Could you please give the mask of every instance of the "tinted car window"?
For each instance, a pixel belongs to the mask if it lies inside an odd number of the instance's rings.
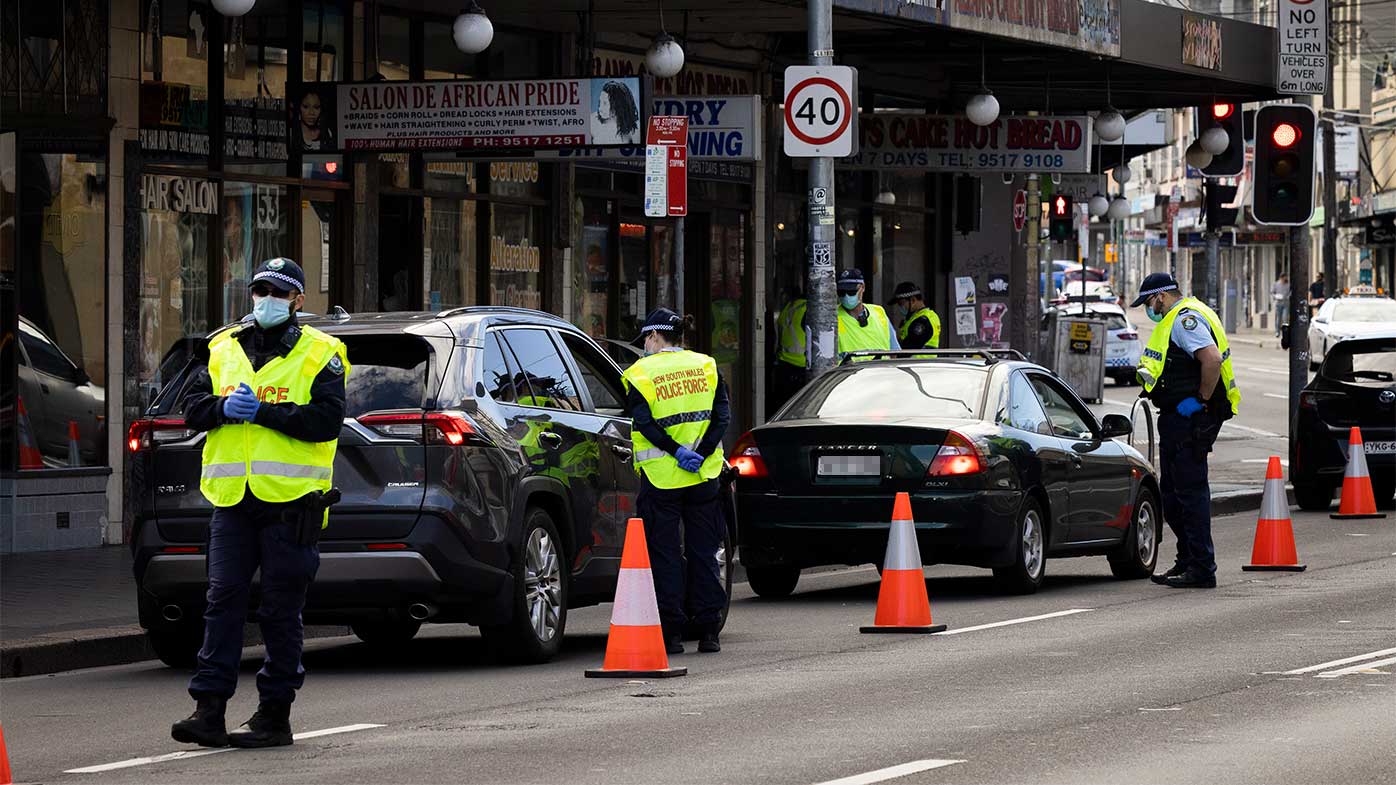
[[[1396,301],[1377,299],[1372,299],[1338,303],[1332,315],[1332,321],[1342,322],[1347,321],[1372,322],[1396,320]]]
[[[486,335],[484,355],[483,380],[488,395],[495,400],[512,401],[517,397],[513,382],[516,371],[502,346],[496,333],[492,332]]]
[[[553,342],[546,331],[534,329],[511,329],[497,333],[511,349],[519,369],[514,380],[520,394],[516,402],[526,405],[573,410],[582,409],[574,384],[568,371]],[[528,395],[523,395],[523,388],[526,384],[531,391]]]
[[[835,371],[824,375],[802,391],[778,416],[779,420],[828,418],[889,419],[936,417],[969,419],[978,416],[987,376],[983,369],[940,364],[917,365],[869,365]]]
[[[1030,432],[1050,435],[1052,432],[1042,408],[1032,387],[1022,373],[1014,373],[1011,378],[1009,389],[1009,405],[1000,421],[1015,428]]]
[[[345,342],[351,369],[346,384],[346,417],[356,417],[366,412],[421,407],[425,400],[430,350],[424,342],[414,337],[399,335],[379,336],[340,336]]]
[[[1039,376],[1032,376],[1031,384],[1046,414],[1053,434],[1072,439],[1090,438],[1092,430],[1088,416],[1077,408],[1066,395],[1056,389],[1046,378]]]
[[[57,346],[36,330],[21,322],[20,338],[30,363],[35,370],[63,379],[75,382],[79,381],[81,375],[78,370]]]
[[[1329,352],[1322,367],[1323,377],[1347,383],[1366,383],[1384,387],[1396,379],[1396,346],[1375,346],[1359,348],[1348,344],[1339,344]]]
[[[576,361],[585,384],[596,409],[623,410],[623,394],[613,369],[589,343],[574,335],[562,333],[564,343]]]

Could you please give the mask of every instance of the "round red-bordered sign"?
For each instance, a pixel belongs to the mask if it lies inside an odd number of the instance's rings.
[[[852,108],[850,99],[845,90],[836,82],[828,77],[816,76],[804,80],[797,84],[790,93],[790,98],[786,102],[784,113],[786,129],[802,142],[811,145],[822,145],[830,143],[842,135],[851,122]],[[821,137],[807,135],[795,126],[792,111],[802,90],[813,86],[825,86],[834,91],[842,103],[842,119],[839,125],[831,134]]]

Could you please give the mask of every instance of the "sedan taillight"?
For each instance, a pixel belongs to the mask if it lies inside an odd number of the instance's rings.
[[[164,419],[142,419],[132,422],[128,430],[127,448],[130,452],[137,453],[162,443],[182,441],[193,437],[196,432],[188,427],[183,419],[166,418]]]
[[[970,441],[963,436],[953,431],[948,431],[946,437],[927,470],[927,477],[944,477],[977,474],[982,471],[982,464],[978,451]]]
[[[1126,331],[1117,334],[1117,337],[1122,340],[1130,341],[1138,339],[1138,332]]]
[[[729,462],[738,472],[740,476],[750,478],[763,478],[769,476],[766,465],[751,433],[747,432],[737,442]]]
[[[478,428],[461,412],[380,412],[364,414],[356,418],[360,423],[385,436],[410,439],[429,444],[441,444],[449,446],[459,446],[481,437]]]

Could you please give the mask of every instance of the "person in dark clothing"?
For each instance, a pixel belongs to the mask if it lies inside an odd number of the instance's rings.
[[[290,259],[271,259],[261,265],[250,283],[254,312],[236,326],[211,336],[206,367],[195,376],[183,410],[189,427],[206,433],[200,488],[215,509],[209,525],[207,599],[204,640],[188,691],[198,704],[192,716],[171,726],[174,740],[206,746],[266,747],[292,744],[289,709],[304,681],[302,612],[307,590],[319,566],[318,533],[328,520],[320,496],[330,489],[335,448],[344,417],[348,363],[343,342],[296,321],[295,312],[303,302],[304,275]],[[255,715],[232,733],[225,732],[225,707],[236,688],[253,573],[261,571],[258,617],[267,652],[257,679],[260,702]]]

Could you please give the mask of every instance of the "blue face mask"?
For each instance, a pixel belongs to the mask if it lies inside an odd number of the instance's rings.
[[[857,307],[859,302],[858,295],[854,294],[850,295],[840,295],[840,304],[847,310],[851,311]]]
[[[258,325],[264,328],[269,328],[287,321],[290,315],[290,301],[278,297],[269,296],[265,297],[253,297],[253,315]]]
[[[1146,306],[1146,314],[1151,321],[1155,323],[1159,323],[1164,319],[1164,314],[1157,313],[1152,306]]]

